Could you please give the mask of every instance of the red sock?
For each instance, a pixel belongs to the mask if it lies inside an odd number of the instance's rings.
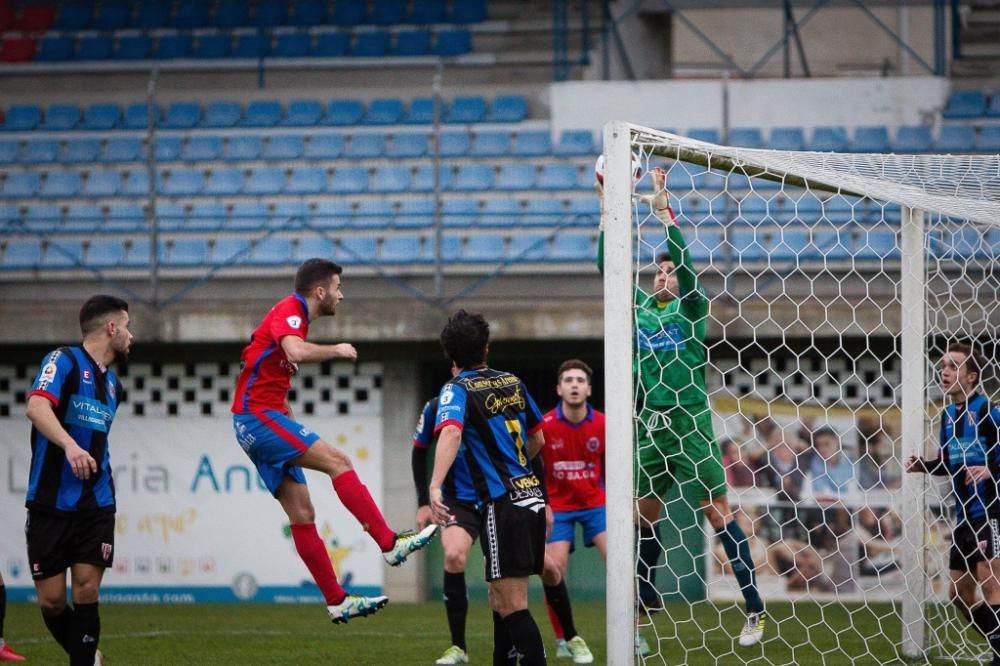
[[[333,605],[342,602],[346,593],[339,583],[325,545],[319,535],[314,523],[307,524],[291,524],[291,532],[296,549],[324,596],[327,605]]]
[[[362,483],[354,470],[348,470],[333,478],[332,482],[339,499],[369,533],[384,553],[388,551],[394,546],[396,534],[388,527],[382,514],[372,498],[366,486]]]
[[[557,640],[564,640],[564,633],[560,622],[554,610],[546,598],[545,601],[545,605],[551,625],[553,629],[553,632]]]

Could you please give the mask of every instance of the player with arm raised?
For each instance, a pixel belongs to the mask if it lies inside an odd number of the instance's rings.
[[[657,532],[664,499],[674,483],[689,486],[723,546],[746,603],[747,618],[738,640],[745,648],[761,641],[765,626],[764,607],[756,585],[755,568],[745,534],[734,519],[728,503],[725,475],[718,443],[715,438],[704,375],[708,356],[705,344],[709,301],[700,288],[685,240],[671,208],[665,187],[666,173],[660,168],[651,171],[654,194],[647,198],[654,216],[665,226],[667,252],[657,256],[652,294],[634,287],[635,337],[634,377],[638,424],[635,481],[638,500],[639,555],[637,569],[640,607],[650,611],[663,607],[655,585],[655,573],[662,550]],[[598,249],[598,267],[603,271],[603,227]]]
[[[938,455],[935,459],[907,458],[904,471],[951,477],[956,517],[949,560],[951,579],[950,599],[955,606],[988,641],[994,654],[992,666],[1000,666],[1000,511],[1000,410],[979,392],[981,372],[984,365],[982,356],[966,343],[952,343],[942,357],[940,363],[940,380],[942,389],[951,403],[941,414]],[[983,601],[977,604],[977,589],[982,593]]]
[[[330,620],[337,624],[376,612],[389,601],[385,596],[367,597],[347,593],[340,585],[325,546],[316,528],[314,511],[302,467],[328,474],[340,500],[376,542],[390,566],[403,563],[409,554],[427,545],[438,526],[430,525],[417,534],[393,532],[345,454],[293,419],[287,398],[298,364],[340,359],[355,361],[358,355],[352,344],[316,344],[305,341],[310,323],[318,317],[333,316],[341,299],[341,266],[331,261],[316,258],[305,261],[296,273],[294,293],[275,304],[254,331],[242,355],[242,368],[237,381],[232,410],[236,440],[257,468],[262,480],[288,516],[295,547],[324,596]]]

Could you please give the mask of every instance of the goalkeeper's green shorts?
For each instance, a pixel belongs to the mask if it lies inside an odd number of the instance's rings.
[[[726,483],[720,448],[714,434],[711,411],[707,404],[672,407],[660,410],[645,408],[640,413],[637,425],[637,453],[634,474],[637,499],[653,496],[663,498],[676,483],[699,501],[715,498],[726,494]]]

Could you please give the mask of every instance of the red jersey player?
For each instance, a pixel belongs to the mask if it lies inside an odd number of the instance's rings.
[[[243,355],[232,408],[236,439],[256,467],[262,479],[287,514],[295,547],[323,594],[333,623],[345,623],[352,617],[372,614],[389,602],[386,596],[366,597],[347,593],[339,584],[325,546],[316,529],[314,512],[302,467],[329,474],[339,499],[373,537],[390,565],[399,565],[413,552],[428,544],[438,526],[432,524],[417,534],[397,534],[389,528],[365,485],[360,481],[348,457],[301,424],[293,420],[287,397],[298,364],[336,359],[356,360],[358,354],[352,344],[320,345],[305,341],[310,322],[318,317],[333,316],[341,299],[341,266],[331,261],[316,258],[305,261],[296,272],[295,292],[274,305],[252,335]]]
[[[546,558],[557,566],[559,576],[542,575],[550,619],[559,642],[556,656],[572,656],[574,663],[591,663],[593,658],[583,638],[577,634],[573,622],[567,588],[563,579],[568,565],[568,557],[574,545],[574,530],[577,523],[582,526],[584,546],[596,546],[606,560],[606,529],[604,480],[605,416],[590,406],[592,370],[584,361],[572,359],[563,362],[559,368],[557,390],[560,400],[558,405],[544,416],[542,428],[547,445],[541,451],[545,472],[545,484],[554,518],[554,526],[546,544]]]

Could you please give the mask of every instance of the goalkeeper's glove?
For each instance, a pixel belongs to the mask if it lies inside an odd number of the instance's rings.
[[[676,225],[676,219],[670,206],[669,199],[665,185],[666,181],[666,173],[664,169],[660,167],[656,167],[651,172],[651,180],[654,194],[642,197],[650,204],[653,213],[665,226]]]

